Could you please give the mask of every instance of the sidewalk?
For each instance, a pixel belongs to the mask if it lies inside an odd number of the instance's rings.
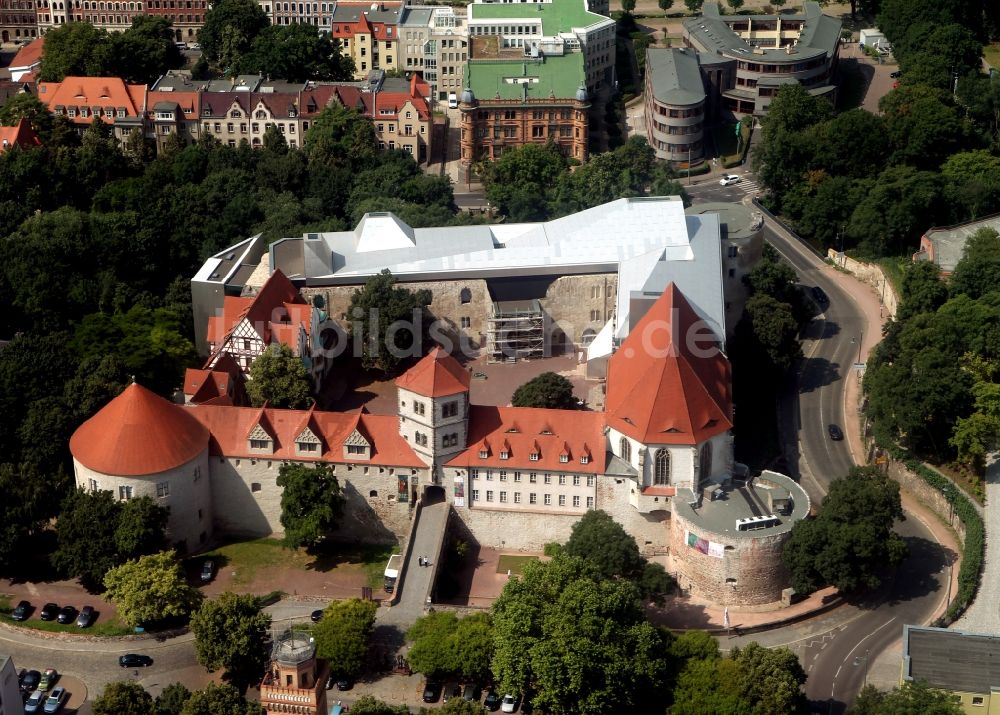
[[[729,631],[743,633],[766,630],[792,624],[834,609],[845,603],[834,587],[828,587],[812,594],[808,597],[788,607],[767,611],[754,611],[729,608],[730,627],[725,626],[725,608],[689,596],[669,598],[663,608],[647,608],[651,622],[675,630],[699,629],[717,634]]]

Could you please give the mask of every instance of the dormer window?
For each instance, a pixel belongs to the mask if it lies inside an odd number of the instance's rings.
[[[488,451],[482,448],[479,452],[479,458],[482,459],[487,459],[488,457]]]
[[[531,452],[529,455],[529,460],[532,461],[539,461],[539,457],[540,457],[539,453],[535,452]]]
[[[355,456],[365,456],[367,451],[366,447],[362,445],[350,445],[350,443],[347,447],[347,454]]]
[[[559,460],[562,463],[568,463],[569,461],[569,455],[564,453],[560,455]]]
[[[583,455],[580,459],[580,463],[583,464],[588,464],[591,458],[587,455]]]
[[[499,456],[501,460],[505,460],[509,459],[509,454],[511,454],[507,451],[501,451],[499,455]]]
[[[271,442],[270,440],[262,439],[249,439],[250,450],[270,450]]]
[[[314,453],[318,452],[318,444],[311,442],[296,442],[297,450],[301,453]]]

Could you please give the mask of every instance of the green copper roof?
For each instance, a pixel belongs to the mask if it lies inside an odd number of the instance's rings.
[[[602,15],[590,12],[585,8],[585,0],[555,0],[545,3],[506,3],[498,2],[482,3],[476,2],[469,5],[471,9],[471,20],[513,20],[517,19],[532,20],[541,19],[544,36],[555,36],[562,32],[568,32],[575,28],[584,28],[602,22],[610,22],[610,19]]]
[[[482,101],[496,99],[498,92],[502,100],[544,99],[553,95],[561,99],[572,99],[585,79],[583,53],[575,52],[560,56],[546,56],[542,62],[530,60],[472,60],[467,63],[466,70],[467,79],[466,86],[470,87],[478,100]]]

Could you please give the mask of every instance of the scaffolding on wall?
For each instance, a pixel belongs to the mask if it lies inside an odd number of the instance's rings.
[[[542,309],[537,299],[528,300],[493,302],[487,329],[487,358],[489,363],[512,362],[524,359],[545,357],[544,317]]]

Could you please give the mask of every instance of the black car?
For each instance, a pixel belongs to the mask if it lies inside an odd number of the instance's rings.
[[[890,73],[890,77],[894,79],[898,79],[902,74],[901,70],[897,70]]]
[[[11,618],[16,621],[26,621],[32,610],[31,603],[25,600],[21,600],[13,610],[11,614]]]
[[[119,657],[119,665],[124,668],[148,667],[153,664],[153,659],[149,656],[138,654],[127,654]]]
[[[479,685],[474,683],[469,683],[464,686],[462,693],[463,700],[478,702],[481,696],[481,689]]]
[[[440,682],[428,680],[425,685],[422,698],[424,703],[432,703],[437,701],[440,696],[442,686]]]
[[[353,682],[351,679],[344,677],[337,679],[335,683],[337,690],[342,691],[349,691],[353,686]]]
[[[59,606],[54,603],[46,603],[43,607],[40,613],[40,619],[44,621],[50,621],[55,619],[59,612]]]
[[[831,424],[827,426],[829,435],[832,440],[837,441],[843,440],[844,436],[842,430],[835,424]]]
[[[40,672],[36,670],[27,670],[21,680],[21,690],[27,693],[36,690],[41,678]]]
[[[489,711],[494,712],[499,709],[501,702],[501,697],[496,690],[491,688],[487,693],[483,703],[484,707]]]
[[[462,695],[462,686],[458,683],[450,683],[445,686],[444,693],[443,702],[447,702],[452,699],[459,699]]]
[[[68,624],[73,622],[77,615],[77,610],[72,606],[67,605],[61,608],[58,613],[57,622],[61,624]]]
[[[310,618],[313,623],[318,623],[322,618],[324,613],[324,609],[318,609],[311,612]]]
[[[91,606],[84,606],[79,615],[76,621],[77,627],[82,628],[89,627],[93,622],[95,618],[95,609]]]

